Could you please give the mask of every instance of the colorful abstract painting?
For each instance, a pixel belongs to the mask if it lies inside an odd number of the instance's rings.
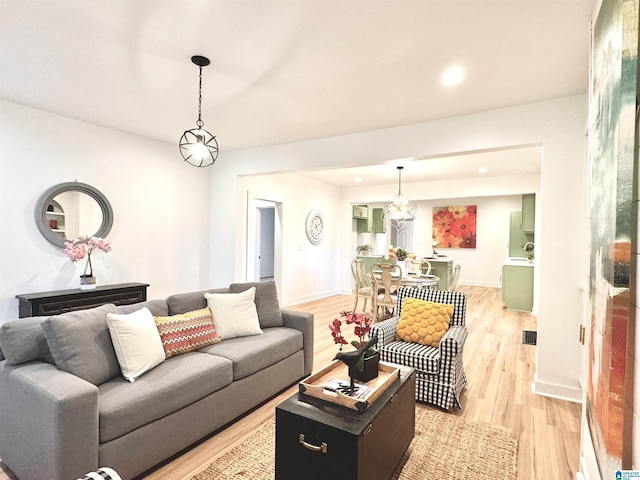
[[[471,206],[459,206],[437,207],[433,207],[433,223],[432,234],[434,247],[449,248],[476,248],[476,228],[477,206],[473,205]]]
[[[590,149],[592,160],[591,204],[589,296],[590,314],[587,341],[586,417],[601,479],[614,478],[615,472],[623,468],[630,468],[630,440],[631,414],[625,419],[625,402],[633,403],[632,393],[625,390],[625,377],[634,378],[626,371],[628,362],[627,340],[633,317],[632,297],[628,287],[637,282],[630,278],[632,251],[631,239],[637,226],[633,206],[636,88],[637,74],[638,0],[604,0],[593,28],[590,139]]]

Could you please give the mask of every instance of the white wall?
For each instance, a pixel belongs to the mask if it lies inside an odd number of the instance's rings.
[[[188,166],[182,161],[176,144],[168,144],[89,124],[0,100],[0,207],[3,231],[0,240],[0,323],[17,317],[18,303],[15,294],[77,288],[84,262],[73,264],[61,251],[47,242],[37,230],[34,219],[35,202],[44,191],[55,184],[76,180],[94,186],[108,198],[114,210],[114,226],[108,238],[113,242],[113,251],[107,254],[98,252],[91,256],[98,283],[108,284],[131,282],[149,282],[149,298],[162,298],[170,294],[208,286],[209,186],[209,171]]]
[[[279,204],[278,214],[281,218],[281,241],[276,240],[277,247],[275,280],[278,286],[279,299],[284,306],[326,296],[337,293],[335,277],[339,259],[335,249],[339,237],[336,219],[339,213],[340,189],[336,187],[295,174],[283,174],[281,175],[255,176],[242,177],[238,181],[238,212],[244,212],[251,209],[249,198],[273,201]],[[324,236],[319,245],[312,245],[306,237],[305,224],[306,217],[310,210],[320,210],[323,214],[325,227]],[[252,215],[249,211],[247,215],[237,215],[236,226],[241,238],[252,239],[255,235],[253,228],[254,222],[246,219]],[[252,251],[254,243],[250,240],[238,248],[240,271],[240,280],[245,280],[242,271],[248,255],[247,250]]]
[[[580,288],[586,277],[586,218],[582,215],[562,214],[568,211],[585,212],[586,184],[575,180],[584,178],[585,158],[583,149],[586,114],[585,96],[580,95],[406,126],[291,144],[222,153],[211,176],[212,207],[211,212],[211,252],[223,251],[227,254],[210,270],[212,283],[220,283],[232,278],[241,280],[243,273],[237,262],[242,262],[242,233],[237,224],[234,231],[219,232],[219,225],[233,225],[237,210],[229,207],[229,199],[236,198],[237,189],[236,180],[240,174],[286,172],[318,168],[381,163],[395,159],[421,157],[524,145],[541,145],[543,149],[541,182],[536,207],[537,224],[535,283],[539,286],[538,349],[535,388],[540,393],[580,399],[580,349],[576,333],[582,320]],[[350,202],[343,200],[338,211],[340,226],[333,254],[343,266],[352,255],[351,236]],[[338,285],[348,285],[350,275],[338,269],[335,279]],[[443,193],[433,198],[447,198]],[[411,192],[402,190],[411,199]],[[570,232],[570,242],[565,232]],[[389,192],[388,199],[396,192]]]

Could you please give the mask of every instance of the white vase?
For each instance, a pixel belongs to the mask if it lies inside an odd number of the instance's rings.
[[[80,276],[80,289],[85,290],[92,289],[96,288],[96,277],[87,275],[84,275]]]
[[[402,277],[406,275],[406,267],[404,261],[397,261],[397,263],[396,263],[400,269]]]

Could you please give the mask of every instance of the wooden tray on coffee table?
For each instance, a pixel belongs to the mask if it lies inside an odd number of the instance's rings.
[[[370,388],[365,395],[359,398],[343,393],[339,390],[331,391],[325,387],[333,379],[337,379],[345,384],[349,384],[350,380],[348,373],[348,368],[343,362],[336,360],[324,369],[309,377],[299,383],[299,399],[304,401],[304,396],[314,397],[332,403],[360,412],[365,412],[372,403],[392,384],[399,378],[399,367],[380,361],[378,376],[368,382],[363,383],[356,380],[355,384]]]

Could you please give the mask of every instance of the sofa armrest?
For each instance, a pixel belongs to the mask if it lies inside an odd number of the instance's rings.
[[[452,366],[457,366],[456,370],[462,368],[462,357],[464,344],[468,335],[468,331],[465,326],[457,325],[452,325],[441,339],[439,347],[440,351],[440,372],[448,372],[452,371]]]
[[[377,349],[379,349],[389,344],[395,340],[396,333],[399,317],[395,316],[378,323],[374,324],[371,329],[371,336],[377,335],[378,338]]]
[[[304,375],[306,376],[311,374],[313,368],[314,330],[314,315],[311,313],[286,309],[282,309],[282,313],[285,327],[293,328],[302,332],[303,336],[304,362]]]
[[[14,366],[2,361],[0,370],[0,457],[19,478],[32,479],[64,480],[78,477],[98,467],[98,387],[45,362],[32,362]]]

